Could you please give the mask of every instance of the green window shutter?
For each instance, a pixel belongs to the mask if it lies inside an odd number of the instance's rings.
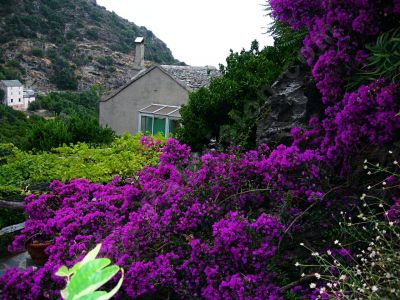
[[[144,116],[142,116],[141,119],[141,131],[144,133],[148,133],[152,134],[153,130],[152,117]]]
[[[154,129],[153,133],[154,135],[159,133],[161,132],[165,137],[166,129],[166,119],[164,118],[159,118],[155,117],[154,120]]]
[[[169,134],[173,134],[173,136],[176,132],[176,130],[179,126],[179,122],[178,120],[170,119],[169,120]]]

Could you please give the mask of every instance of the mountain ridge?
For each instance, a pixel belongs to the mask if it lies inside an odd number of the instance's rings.
[[[98,5],[95,0],[0,0],[0,79],[10,79],[15,76],[24,81],[27,86],[31,86],[43,92],[48,92],[54,90],[84,90],[95,84],[100,84],[109,89],[117,88],[132,77],[135,45],[134,41],[136,37],[143,36],[146,40],[146,50],[145,59],[159,64],[183,64],[174,58],[170,50],[165,43],[156,37],[153,32],[144,27],[135,24]]]

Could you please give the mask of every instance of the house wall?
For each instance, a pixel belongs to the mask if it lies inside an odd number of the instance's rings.
[[[138,118],[139,110],[144,108],[149,105],[153,104],[161,104],[179,106],[188,102],[188,91],[174,80],[158,68],[154,69],[130,85],[112,98],[106,101],[100,103],[99,112],[100,110],[100,123],[103,127],[108,126],[114,130],[116,134],[120,135],[126,132],[134,134],[138,133]]]
[[[19,87],[7,87],[6,96],[6,104],[9,106],[15,107],[16,108],[21,109],[24,107],[23,90],[23,86]]]
[[[27,109],[29,105],[29,104],[35,101],[36,98],[33,96],[29,96],[31,97],[24,97],[24,103],[26,107]]]

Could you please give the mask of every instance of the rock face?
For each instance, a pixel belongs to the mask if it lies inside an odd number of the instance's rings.
[[[51,79],[65,69],[79,80],[78,90],[84,90],[95,84],[101,84],[107,89],[116,89],[131,79],[134,74],[135,39],[139,36],[144,37],[146,41],[146,47],[145,60],[162,64],[181,64],[173,55],[165,43],[159,39],[148,29],[130,22],[98,5],[96,0],[0,0],[0,78],[2,67],[8,68],[12,67],[12,71],[20,73],[18,77],[24,84],[44,93],[58,89]]]
[[[257,145],[264,144],[272,145],[281,144],[289,145],[292,140],[290,133],[291,128],[296,127],[306,129],[311,116],[316,115],[320,116],[324,113],[320,95],[313,82],[310,70],[305,66],[299,65],[293,67],[280,78],[270,89],[266,89],[264,93],[268,98],[261,110],[261,114],[257,126]]]

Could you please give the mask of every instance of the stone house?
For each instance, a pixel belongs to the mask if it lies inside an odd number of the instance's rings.
[[[25,108],[24,100],[23,95],[23,87],[22,83],[18,80],[3,80],[1,81],[0,82],[0,89],[3,90],[4,94],[2,104],[4,104],[18,110],[24,110]]]
[[[103,127],[107,126],[114,130],[116,134],[120,135],[126,132],[134,134],[140,132],[147,132],[152,134],[156,134],[160,132],[165,135],[173,134],[178,126],[180,117],[179,110],[182,105],[188,102],[190,92],[209,84],[212,78],[219,75],[219,71],[214,67],[199,67],[167,65],[154,65],[146,68],[144,62],[144,38],[137,38],[135,42],[136,43],[135,64],[136,75],[125,85],[100,101],[99,107],[100,115],[100,123]]]
[[[4,93],[4,97],[0,103],[11,107],[17,110],[26,110],[31,102],[35,101],[35,94],[33,90],[24,90],[24,86],[22,84],[19,80],[0,80],[0,88]]]

